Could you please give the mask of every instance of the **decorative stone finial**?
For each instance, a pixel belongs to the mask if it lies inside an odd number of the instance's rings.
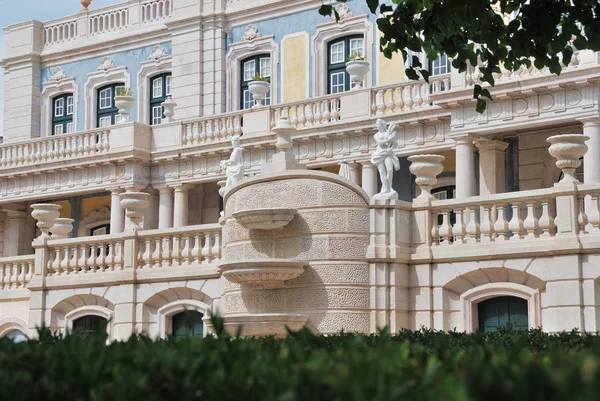
[[[296,129],[287,116],[281,116],[276,125],[272,130],[277,136],[276,148],[280,151],[277,154],[273,155],[271,163],[268,163],[262,166],[262,173],[292,170],[306,169],[306,166],[297,162],[292,150],[293,145],[292,140],[292,134],[296,132]]]
[[[255,25],[251,24],[244,29],[244,31],[242,37],[243,40],[253,40],[262,36],[258,29]]]
[[[36,226],[40,229],[41,233],[40,237],[49,237],[49,233],[50,229],[54,226],[55,220],[59,218],[60,215],[59,210],[62,206],[55,204],[34,204],[30,206],[33,210],[31,214],[33,218],[37,221]]]
[[[113,68],[116,68],[116,66],[112,60],[107,56],[105,56],[103,60],[97,69],[99,71],[106,71]]]
[[[165,49],[159,45],[156,45],[152,50],[148,58],[148,60],[152,60],[156,61],[162,58],[167,57],[168,57],[168,53],[166,49]]]
[[[67,76],[63,69],[61,67],[57,67],[53,72],[50,78],[50,81],[59,81],[63,79],[67,78]]]
[[[167,98],[161,105],[164,109],[164,113],[167,122],[172,122],[175,120],[173,119],[174,113],[174,109],[177,105],[172,99],[170,95]]]
[[[125,192],[120,195],[121,199],[120,203],[126,212],[127,221],[126,228],[129,230],[136,231],[143,228],[144,215],[144,211],[149,205],[149,194],[142,192]]]
[[[83,8],[80,12],[87,12],[88,10],[89,5],[91,4],[92,0],[81,0],[80,3],[82,4]]]
[[[551,144],[548,150],[551,155],[557,159],[556,166],[561,169],[563,173],[563,178],[556,184],[565,185],[571,185],[579,182],[574,175],[575,171],[581,164],[581,158],[587,153],[588,148],[585,142],[590,139],[589,136],[577,134],[567,134],[563,135],[557,135],[547,138],[547,142]]]
[[[410,172],[416,177],[415,183],[420,187],[421,193],[417,199],[430,200],[435,198],[431,193],[431,189],[437,182],[437,176],[443,171],[443,167],[442,163],[445,159],[445,157],[440,155],[426,154],[419,155],[414,155],[407,158],[412,163],[409,168]]]
[[[54,222],[54,224],[51,229],[53,239],[64,239],[68,238],[73,229],[73,224],[74,220],[70,218],[57,218]]]

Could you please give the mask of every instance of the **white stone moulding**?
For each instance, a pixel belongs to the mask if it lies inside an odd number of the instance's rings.
[[[233,213],[232,215],[238,223],[248,229],[252,229],[269,230],[283,228],[295,217],[298,211],[297,209],[287,208],[272,208],[268,209],[257,209],[241,211]]]
[[[283,287],[285,281],[291,280],[298,277],[302,274],[307,263],[303,261],[284,259],[269,259],[265,260],[261,260],[238,262],[224,262],[220,264],[220,269],[223,275],[228,281],[239,284],[245,284],[262,288],[279,288]]]

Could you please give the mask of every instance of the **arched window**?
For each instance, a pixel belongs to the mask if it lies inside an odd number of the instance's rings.
[[[52,135],[59,135],[65,133],[69,133],[74,131],[73,123],[74,105],[74,98],[72,93],[68,93],[66,94],[62,94],[57,96],[52,99]]]
[[[346,70],[346,63],[349,56],[357,53],[364,57],[365,53],[364,48],[364,39],[362,35],[353,35],[334,40],[328,43],[328,59],[327,63],[328,83],[328,87],[327,94],[333,94],[343,92],[350,89],[350,77]]]
[[[171,73],[167,73],[155,76],[150,79],[151,85],[150,107],[149,120],[150,125],[156,125],[161,124],[164,114],[164,110],[161,104],[171,95]]]
[[[479,331],[486,332],[494,331],[498,328],[507,325],[509,322],[514,328],[518,329],[527,330],[529,326],[528,321],[528,305],[527,300],[512,296],[502,296],[488,299],[478,304],[478,309]]]
[[[17,329],[13,329],[15,330],[12,330],[6,334],[6,337],[15,343],[18,343],[23,342],[28,340],[28,337],[21,331]]]
[[[107,85],[98,89],[97,94],[97,127],[107,127],[116,124],[118,121],[118,109],[115,104],[114,99],[120,89],[124,89],[125,85],[122,83]]]
[[[100,316],[91,315],[87,315],[77,319],[73,321],[73,331],[82,334],[90,334],[95,333],[106,332],[107,320]]]
[[[267,54],[263,54],[244,59],[241,63],[241,109],[249,109],[254,105],[254,101],[248,87],[248,83],[257,75],[259,75],[271,83],[271,57]],[[263,103],[265,105],[270,105],[271,98],[271,94],[269,90]]]
[[[186,336],[201,337],[203,336],[203,314],[196,311],[184,311],[172,316],[171,320],[172,324],[172,328],[171,332],[174,337],[182,337]]]

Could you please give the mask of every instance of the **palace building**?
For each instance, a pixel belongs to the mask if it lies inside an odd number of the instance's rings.
[[[401,55],[386,59],[379,48],[378,16],[369,13],[365,0],[336,5],[340,21],[319,15],[320,0],[130,0],[107,8],[86,10],[51,21],[29,21],[5,27],[6,57],[1,62],[5,80],[4,137],[0,152],[0,335],[19,340],[34,336],[42,324],[56,331],[107,329],[110,340],[122,340],[137,332],[156,337],[208,334],[211,329],[209,315],[219,312],[231,330],[242,324],[246,335],[285,334],[285,329],[306,326],[317,333],[376,332],[379,327],[471,331],[488,331],[509,322],[520,328],[540,327],[549,332],[576,329],[591,332],[600,330],[600,54],[580,50],[559,77],[534,67],[499,73],[485,113],[476,113],[472,86],[480,81],[477,65],[459,74],[444,54],[433,61],[417,53],[432,74],[429,82],[407,80]]]

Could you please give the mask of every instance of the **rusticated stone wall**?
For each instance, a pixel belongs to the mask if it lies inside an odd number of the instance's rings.
[[[335,333],[343,330],[348,331],[369,332],[370,307],[369,266],[364,257],[369,243],[369,212],[366,194],[348,181],[329,173],[309,171],[293,171],[268,177],[261,176],[246,181],[226,194],[225,205],[225,222],[223,234],[223,258],[226,262],[256,260],[285,259],[307,261],[308,265],[302,275],[285,283],[283,288],[269,289],[225,282],[222,306],[225,318],[229,315],[275,313],[304,314],[309,316],[307,324],[312,330],[321,333]],[[244,228],[232,216],[234,212],[265,208],[298,208],[298,213],[286,227],[274,230],[252,230]]]

